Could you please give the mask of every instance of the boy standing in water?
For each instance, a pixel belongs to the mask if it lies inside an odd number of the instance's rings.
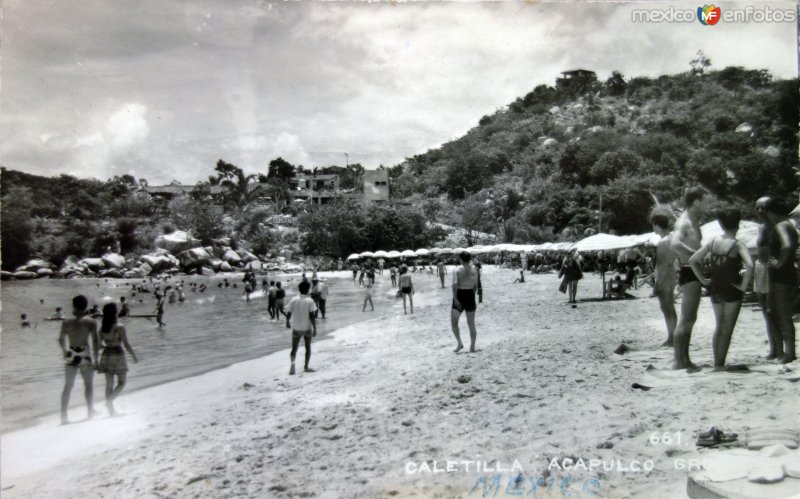
[[[315,372],[309,366],[311,354],[311,338],[317,334],[316,328],[315,313],[317,309],[313,301],[308,295],[311,286],[309,282],[304,281],[299,284],[300,296],[296,296],[291,299],[288,304],[288,312],[286,315],[286,324],[287,328],[292,328],[293,332],[292,339],[292,349],[290,354],[291,364],[289,375],[295,375],[295,360],[301,337],[304,341],[305,347],[305,357],[304,372]]]
[[[66,319],[62,323],[58,341],[66,361],[65,372],[65,383],[61,397],[61,424],[68,424],[68,408],[70,395],[79,371],[82,376],[85,388],[85,394],[89,419],[96,414],[93,407],[93,376],[95,365],[93,360],[98,358],[99,345],[98,336],[98,326],[95,320],[85,317],[89,301],[82,295],[78,295],[73,300],[73,319]],[[93,358],[88,347],[90,340],[92,345]],[[67,345],[67,339],[69,339],[69,349]]]
[[[670,247],[681,264],[678,279],[678,283],[683,293],[680,316],[674,332],[674,369],[684,369],[697,367],[690,362],[689,349],[692,330],[695,323],[701,296],[702,286],[694,272],[689,265],[689,259],[701,246],[700,218],[705,214],[705,190],[699,187],[687,189],[685,196],[685,211],[676,222],[674,232],[671,237]]]

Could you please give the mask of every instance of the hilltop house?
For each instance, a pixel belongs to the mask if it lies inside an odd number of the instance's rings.
[[[583,69],[574,69],[576,70],[565,71],[561,73],[561,77],[556,79],[556,87],[558,90],[562,90],[578,92],[583,92],[589,90],[592,84],[597,81],[596,73],[592,71]]]

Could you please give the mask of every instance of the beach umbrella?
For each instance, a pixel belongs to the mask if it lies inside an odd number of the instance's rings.
[[[757,242],[760,225],[759,223],[751,221],[742,220],[739,225],[739,229],[737,233],[737,239],[741,240],[749,250],[755,250],[757,247]],[[723,231],[717,220],[705,224],[701,228],[702,240],[702,244],[705,244],[715,237],[723,235]]]
[[[401,251],[401,256],[406,257],[410,257],[412,258],[417,256],[413,250],[406,250],[402,252]]]
[[[477,246],[473,246],[468,249],[472,254],[483,254],[487,252],[487,247],[483,245],[475,245]]]
[[[581,251],[597,251],[604,250],[604,251],[631,247],[633,244],[631,239],[614,235],[602,233],[600,233],[588,237],[574,244],[574,249]]]
[[[416,249],[415,254],[417,256],[428,256],[430,252],[428,249],[422,248],[417,250]]]
[[[362,257],[358,254],[354,254],[356,253],[349,255],[347,258],[348,261],[352,260],[356,260],[361,258]]]
[[[436,252],[439,254],[452,254],[454,249],[445,247],[446,248],[437,248],[438,251]]]
[[[374,257],[379,258],[386,258],[388,257],[388,253],[385,251],[381,250],[374,252]]]
[[[393,250],[394,251],[389,251],[387,254],[387,258],[399,258],[401,255],[401,253]]]
[[[641,245],[656,246],[661,238],[659,235],[654,232],[649,232],[649,233],[638,235],[622,236],[625,238],[629,239],[631,243],[631,246],[637,246]]]
[[[367,251],[360,253],[361,258],[362,257],[369,257],[371,258],[375,256],[375,254],[371,252]]]

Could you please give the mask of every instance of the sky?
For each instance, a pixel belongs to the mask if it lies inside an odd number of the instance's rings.
[[[0,33],[0,163],[7,168],[45,176],[64,174],[102,179],[129,173],[154,185],[176,181],[190,185],[209,176],[220,158],[250,173],[265,172],[269,161],[278,157],[308,167],[360,163],[367,168],[388,167],[463,135],[483,116],[503,108],[541,83],[552,85],[561,71],[577,68],[593,69],[603,81],[616,69],[627,77],[682,73],[700,49],[718,70],[730,65],[769,70],[777,78],[795,78],[798,72],[797,23],[724,23],[705,26],[698,22],[633,22],[632,9],[697,9],[698,3],[471,2],[467,3],[305,2],[150,0],[111,2],[104,0],[3,0]],[[792,1],[752,4],[756,9],[795,10]],[[745,3],[719,2],[721,9],[744,9]]]

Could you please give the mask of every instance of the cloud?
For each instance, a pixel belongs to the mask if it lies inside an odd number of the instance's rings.
[[[124,106],[109,117],[106,123],[106,129],[111,138],[110,142],[115,152],[120,152],[130,148],[148,137],[150,133],[150,128],[145,117],[147,110],[144,105],[136,103],[131,103]]]

